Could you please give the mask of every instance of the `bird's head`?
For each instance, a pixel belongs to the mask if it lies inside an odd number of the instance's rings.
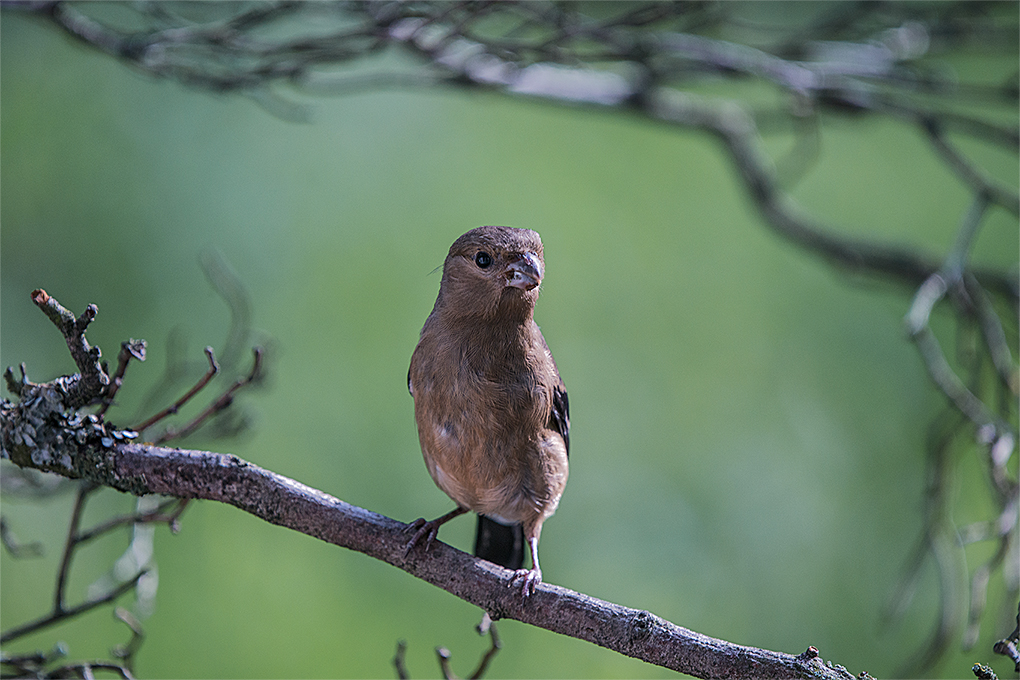
[[[498,315],[511,319],[531,317],[544,272],[543,248],[539,234],[531,230],[500,226],[483,226],[467,232],[454,242],[445,261],[437,308],[441,303],[445,312],[458,316],[491,317]]]

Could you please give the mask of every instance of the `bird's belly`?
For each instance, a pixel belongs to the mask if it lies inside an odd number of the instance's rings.
[[[437,437],[423,448],[428,469],[437,486],[461,506],[507,523],[527,523],[554,513],[566,482],[567,463],[565,450],[558,438],[551,437],[526,452],[517,452],[517,465],[511,465],[506,454],[499,445],[465,446],[443,428],[436,428]]]
[[[519,522],[521,518],[502,514],[513,508],[514,485],[510,481],[494,486],[486,486],[473,479],[465,479],[449,472],[437,463],[430,467],[430,471],[437,486],[460,505],[478,513],[493,516],[507,523]],[[517,514],[510,511],[511,515]]]

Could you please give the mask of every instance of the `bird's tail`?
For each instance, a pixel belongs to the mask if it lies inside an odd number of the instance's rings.
[[[474,554],[479,557],[513,570],[521,569],[524,561],[524,532],[521,524],[505,525],[483,515],[478,515]]]

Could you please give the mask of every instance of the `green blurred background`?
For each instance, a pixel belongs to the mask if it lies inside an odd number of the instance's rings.
[[[929,563],[904,621],[883,627],[881,612],[922,526],[925,430],[942,405],[902,328],[910,292],[844,277],[766,232],[713,139],[629,117],[444,89],[302,99],[311,105],[311,124],[282,121],[242,96],[221,97],[145,77],[25,16],[5,12],[2,27],[2,224],[0,365],[24,363],[37,381],[74,370],[61,338],[28,297],[41,286],[77,313],[93,302],[101,310],[88,335],[111,359],[128,336],[148,339],[149,360],[131,367],[120,403],[136,403],[161,376],[171,328],[183,328],[196,362],[205,344],[222,345],[229,313],[201,274],[200,255],[218,251],[253,298],[256,327],[272,342],[271,382],[239,399],[255,419],[252,431],[230,441],[193,437],[187,446],[228,452],[403,522],[444,513],[452,504],[432,483],[421,461],[405,379],[408,361],[439,284],[438,267],[456,236],[483,223],[537,229],[544,240],[548,274],[536,314],[570,391],[573,467],[561,508],[542,533],[545,580],[658,615],[707,635],[797,654],[814,644],[826,659],[880,676],[891,674],[935,624],[939,585]],[[158,595],[135,670],[143,677],[392,677],[395,642],[404,638],[412,677],[438,677],[434,647],[449,647],[454,671],[466,675],[488,643],[472,632],[480,611],[381,562],[264,523],[228,506],[202,501],[187,509],[179,536],[157,528]],[[808,210],[848,231],[945,252],[970,198],[914,130],[895,121],[833,121],[825,129],[819,163],[793,193]],[[43,541],[46,557],[21,561],[0,555],[3,627],[36,617],[48,608],[72,495],[38,505],[5,498],[3,513],[21,539]],[[499,624],[505,645],[487,677],[669,677],[672,673],[578,641],[509,621]],[[103,657],[129,633],[106,609],[19,642],[10,651],[44,648],[65,639],[74,658]],[[1001,577],[994,577],[979,646],[965,654],[956,646],[934,673],[963,678],[975,660],[1009,671],[989,647],[1012,628]],[[91,545],[77,557],[69,588],[75,602],[125,549],[126,532]],[[984,228],[974,259],[1000,267],[1016,262],[1016,224],[998,214]],[[980,468],[971,464],[957,479],[960,523],[987,517]],[[133,499],[107,490],[88,507],[87,521],[132,509]],[[968,147],[1007,184],[1016,182],[1016,157]],[[463,518],[443,528],[441,540],[470,551],[474,521]],[[951,65],[963,73],[1016,66],[962,55]],[[969,551],[972,566],[988,556],[989,545]],[[134,409],[113,409],[110,417],[130,420]]]

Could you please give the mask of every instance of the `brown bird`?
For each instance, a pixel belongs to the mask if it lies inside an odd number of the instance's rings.
[[[552,356],[533,315],[544,271],[543,248],[539,234],[530,230],[488,225],[465,233],[453,243],[445,260],[438,298],[424,325],[410,364],[407,384],[413,397],[420,444],[428,471],[439,488],[458,504],[455,510],[427,523],[422,517],[410,525],[416,532],[407,547],[407,553],[424,538],[426,551],[443,523],[470,510],[479,514],[475,554],[516,571],[510,585],[523,580],[522,594],[531,595],[542,579],[537,546],[543,522],[555,512],[568,478],[569,410],[567,394]],[[522,569],[524,539],[531,551],[532,569]]]

